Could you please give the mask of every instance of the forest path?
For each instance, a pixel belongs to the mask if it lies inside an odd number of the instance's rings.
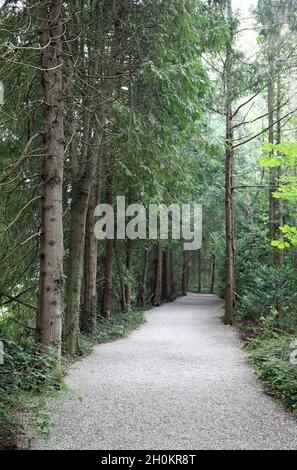
[[[151,310],[147,314],[147,323],[127,338],[116,342],[97,346],[92,355],[72,366],[66,380],[73,398],[62,396],[57,406],[59,413],[53,413],[54,429],[50,441],[33,441],[33,449],[82,449],[115,450],[142,449],[146,450],[175,449],[195,450],[204,449],[297,449],[297,421],[283,411],[274,400],[264,394],[261,385],[254,377],[252,369],[247,365],[244,352],[240,348],[240,342],[234,330],[222,324],[220,318],[223,314],[221,301],[216,296],[191,294],[176,301]]]

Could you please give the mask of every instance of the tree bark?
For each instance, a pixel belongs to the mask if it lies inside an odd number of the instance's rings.
[[[198,293],[201,293],[202,289],[202,254],[200,249],[198,252]]]
[[[233,150],[232,146],[233,142],[233,136],[232,113],[231,109],[228,108],[226,120],[226,144],[225,175],[225,200],[226,234],[226,265],[225,288],[225,313],[224,320],[226,324],[232,324],[233,320],[234,300],[234,224],[233,201]]]
[[[160,306],[161,304],[162,288],[162,266],[163,252],[160,243],[158,243],[157,248],[156,266],[155,277],[155,285],[153,299],[153,305],[156,306]]]
[[[132,257],[132,244],[130,239],[128,238],[126,242],[126,267],[127,273],[130,278],[131,272],[132,260],[131,255]],[[125,290],[126,308],[128,311],[131,307],[132,289],[130,282],[129,280],[129,284],[125,284]]]
[[[112,270],[113,250],[114,240],[110,239],[106,239],[105,242],[104,275],[102,295],[101,315],[107,319],[111,319],[112,313],[111,309],[112,305]],[[112,175],[110,172],[107,177],[106,199],[106,203],[112,206],[113,198],[113,184]]]
[[[182,286],[181,284],[182,291],[182,295],[185,296],[187,295],[188,286],[189,274],[189,252],[187,251],[183,251],[183,262],[182,281]]]
[[[149,252],[148,248],[145,248],[144,253],[143,269],[142,278],[140,279],[139,286],[139,290],[137,303],[141,306],[144,306],[146,299],[147,281],[148,277],[149,261]]]
[[[214,292],[215,283],[216,267],[216,255],[214,254],[212,254],[211,269],[211,278],[210,289],[210,293],[213,294]]]
[[[230,30],[230,37],[227,43],[226,56],[224,74],[225,100],[226,125],[225,178],[225,220],[226,242],[226,257],[225,280],[225,309],[224,322],[227,324],[233,324],[234,308],[234,294],[235,290],[234,271],[234,213],[233,190],[233,162],[234,158],[233,139],[233,119],[232,106],[233,98],[232,69],[232,43],[234,39],[232,21],[233,23],[233,16],[231,0],[227,0],[227,14]]]
[[[67,349],[70,354],[75,354],[77,347],[77,336],[79,332],[79,317],[81,293],[81,285],[83,273],[83,263],[85,236],[86,216],[88,205],[89,193],[87,189],[81,189],[80,193],[73,193],[73,200],[71,208],[71,223],[69,249],[68,267],[66,289],[67,300],[65,326],[65,335],[67,343]]]
[[[171,253],[170,248],[166,248],[163,253],[163,286],[162,292],[163,291],[162,297],[165,302],[171,302],[173,298],[172,293],[172,280],[171,259]]]
[[[276,200],[273,196],[274,191],[275,193],[276,177],[277,172],[275,168],[269,168],[269,235],[270,241],[275,240],[276,236]],[[275,141],[275,128],[274,124],[275,118],[275,114],[274,110],[275,106],[275,85],[272,78],[268,86],[268,110],[269,132],[269,143],[274,145]],[[272,246],[270,249],[270,254],[271,264],[275,264],[275,250]],[[273,156],[274,152],[273,150],[270,154]]]
[[[277,119],[276,140],[276,144],[281,144],[282,140],[282,133],[281,112],[281,101],[282,103],[281,95],[282,85],[281,81],[281,77],[278,77],[277,84]],[[275,199],[276,206],[278,227],[275,228],[284,226],[284,207],[283,200],[279,199]],[[274,257],[276,266],[282,266],[284,259],[284,250],[274,249],[275,256]],[[276,177],[278,183],[282,175],[282,169],[280,166],[277,170],[277,174]],[[281,156],[280,152],[278,152],[278,155]]]
[[[86,222],[85,244],[84,255],[83,301],[81,311],[81,331],[87,334],[94,334],[96,327],[97,295],[96,281],[97,279],[97,253],[98,243],[95,236],[95,210],[98,200],[98,192],[95,184],[93,184],[89,201]]]
[[[119,300],[122,312],[126,312],[128,311],[126,297],[126,291],[125,287],[126,287],[124,282],[122,269],[121,266],[118,254],[117,246],[117,242],[118,241],[114,240],[114,250],[116,265],[117,271],[118,283],[119,287],[118,288],[118,292]]]
[[[89,155],[85,162],[83,174],[74,185],[73,190],[73,197],[71,209],[70,245],[68,263],[67,293],[66,322],[66,329],[67,349],[69,353],[75,354],[77,346],[78,323],[79,317],[82,280],[86,217],[90,193],[96,172],[98,158],[104,131],[106,118],[108,114],[108,107],[112,101],[115,93],[115,78],[118,70],[119,54],[121,46],[123,23],[121,19],[124,10],[119,10],[116,14],[113,38],[110,50],[110,61],[106,71],[106,78],[103,85],[103,91],[104,101],[101,105],[98,111],[99,125],[97,122],[94,132],[91,149],[89,149]],[[109,298],[106,289],[109,290],[110,276],[108,273],[105,285],[106,287],[102,302],[102,307],[104,306],[104,314],[108,319],[110,315]],[[111,269],[112,261],[113,240],[107,240],[106,247],[106,258],[111,260],[109,269]],[[95,63],[95,68],[98,68],[98,59]]]
[[[62,205],[63,187],[64,152],[63,111],[62,96],[62,63],[61,56],[63,31],[61,18],[63,5],[62,0],[52,0],[38,3],[36,8],[40,24],[40,45],[42,49],[41,63],[43,71],[42,75],[44,114],[44,134],[43,183],[41,236],[40,241],[40,268],[38,302],[36,329],[36,337],[38,341],[54,350],[58,361],[61,354],[62,306],[63,269],[63,257],[64,253],[63,240],[63,209]]]

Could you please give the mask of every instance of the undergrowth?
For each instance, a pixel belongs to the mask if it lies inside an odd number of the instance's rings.
[[[22,446],[23,438],[23,426],[22,422],[24,413],[30,412],[30,422],[32,428],[36,427],[43,433],[47,433],[48,429],[48,417],[45,411],[45,401],[47,396],[63,386],[61,380],[61,375],[57,376],[56,369],[56,363],[54,357],[49,350],[47,354],[40,351],[38,345],[32,341],[28,341],[18,344],[12,341],[2,340],[4,349],[4,362],[0,367],[0,448],[16,448]]]
[[[264,381],[267,392],[277,398],[288,409],[297,415],[297,320],[296,311],[297,291],[296,287],[297,277],[295,270],[285,264],[276,267],[262,265],[261,263],[247,262],[243,267],[239,288],[239,299],[237,309],[237,323],[241,336],[245,343],[249,354],[249,360],[256,369],[259,377]]]
[[[98,330],[94,338],[96,343],[105,343],[113,341],[124,337],[132,331],[136,329],[145,322],[144,310],[132,310],[129,314],[120,312],[113,315],[113,318],[110,320],[106,320],[102,318],[99,324]]]
[[[273,337],[267,338],[256,338],[250,341],[247,347],[249,354],[249,360],[255,367],[259,376],[264,382],[268,393],[280,400],[283,405],[297,415],[297,360],[296,362],[297,339],[297,335],[274,335]]]
[[[26,415],[30,415],[30,427],[34,428],[45,436],[49,434],[50,424],[49,411],[46,406],[46,399],[61,390],[67,389],[60,374],[57,376],[55,358],[49,351],[46,355],[33,340],[29,338],[18,344],[14,341],[6,340],[2,338],[5,353],[4,362],[0,367],[0,449],[15,449],[23,446],[24,427],[22,418]],[[91,353],[95,344],[110,342],[127,336],[131,331],[137,328],[145,321],[144,310],[132,310],[128,313],[114,313],[111,320],[100,319],[96,334],[91,337],[80,337],[79,342],[80,356],[85,356]],[[66,371],[70,361],[64,356],[62,367],[62,376]]]

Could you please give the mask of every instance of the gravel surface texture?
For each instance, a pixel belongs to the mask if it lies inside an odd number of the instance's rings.
[[[274,400],[263,393],[262,386],[254,376],[253,370],[248,365],[235,329],[221,324],[222,303],[216,296],[191,294],[176,301],[151,310],[146,314],[147,323],[131,334],[128,338],[111,343],[97,346],[90,356],[72,366],[66,380],[70,393],[49,404],[55,408],[52,417],[54,426],[50,440],[33,440],[32,449],[160,450],[164,449],[185,450],[216,449],[297,449],[297,420],[285,412]]]

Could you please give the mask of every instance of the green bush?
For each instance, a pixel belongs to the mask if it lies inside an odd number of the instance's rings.
[[[271,327],[281,328],[297,331],[297,316],[295,315],[297,308],[297,274],[288,266],[274,267],[250,264],[247,264],[242,274],[241,283],[241,293],[237,313],[239,320],[248,321],[259,321],[263,318],[269,317],[271,320]]]
[[[297,414],[297,366],[290,362],[290,358],[293,351],[293,341],[296,340],[296,336],[289,335],[285,337],[281,336],[267,339],[256,339],[251,341],[248,346],[250,362],[255,366],[261,379],[265,382],[268,392],[280,400],[284,406],[292,410],[294,414]]]
[[[50,352],[46,354],[40,351],[38,345],[31,341],[25,342],[21,345],[14,342],[2,339],[4,346],[4,362],[0,367],[0,448],[12,448],[15,444],[15,437],[22,432],[21,426],[22,414],[30,409],[33,411],[32,416],[34,423],[40,430],[45,431],[48,425],[48,419],[43,410],[42,403],[47,392],[55,390],[60,384],[60,378],[56,374],[56,365],[54,357]],[[37,399],[32,400],[33,397]]]
[[[46,354],[40,350],[40,346],[31,339],[27,338],[18,344],[11,340],[4,340],[2,335],[2,340],[4,344],[4,364],[0,366],[0,448],[15,448],[16,439],[22,432],[22,415],[26,412],[30,411],[31,424],[44,434],[48,433],[50,429],[49,414],[45,405],[46,397],[59,389],[64,388],[61,379],[61,375],[57,376],[55,358],[50,351]],[[84,356],[90,353],[94,344],[109,342],[124,337],[131,331],[138,327],[145,321],[144,312],[140,310],[132,310],[127,313],[114,313],[113,318],[109,321],[102,319],[98,322],[97,334],[90,338],[84,337],[79,337],[79,345],[80,355]],[[2,328],[1,333],[8,332]],[[63,370],[67,363],[63,362]]]
[[[144,310],[134,310],[134,309],[129,312],[125,313],[122,312],[114,313],[111,320],[106,320],[102,318],[98,323],[98,327],[97,332],[92,340],[95,343],[104,343],[113,341],[117,339],[125,337],[128,333],[137,328],[143,323],[145,322]]]

